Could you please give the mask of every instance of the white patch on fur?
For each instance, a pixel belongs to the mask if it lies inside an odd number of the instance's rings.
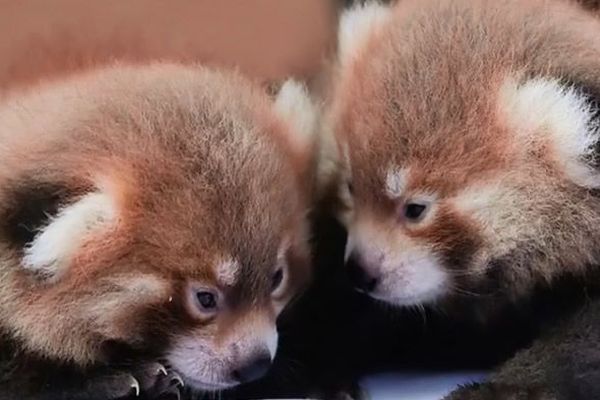
[[[222,285],[227,286],[232,286],[235,284],[240,271],[240,264],[236,261],[232,260],[228,260],[219,264],[216,269],[216,275],[217,279]]]
[[[275,103],[275,109],[279,116],[289,123],[294,131],[292,141],[296,148],[305,150],[311,148],[315,143],[318,126],[318,118],[319,112],[317,107],[313,102],[307,88],[303,84],[292,79],[288,79],[282,86],[277,96]]]
[[[117,216],[116,206],[110,195],[100,192],[94,192],[86,195],[76,202],[62,209],[36,237],[32,243],[25,250],[25,254],[23,258],[23,268],[36,272],[43,276],[56,279],[67,267],[72,257],[90,234],[113,223]]]
[[[237,383],[231,378],[231,373],[234,368],[233,354],[229,351],[229,345],[224,350],[214,343],[200,330],[187,335],[174,339],[172,347],[168,353],[166,358],[168,362],[183,379],[186,385],[202,390],[222,390],[236,385]]]
[[[371,294],[374,298],[402,306],[432,303],[448,291],[449,276],[437,258],[430,250],[422,248],[414,244],[406,244],[397,249],[389,248],[385,253],[380,266],[380,282],[375,291]]]
[[[246,320],[238,321],[230,333],[223,337],[218,338],[210,336],[205,328],[199,328],[186,335],[176,338],[167,355],[168,362],[184,378],[185,382],[198,389],[211,390],[219,390],[239,384],[231,378],[233,371],[254,358],[266,350],[268,350],[270,357],[274,358],[277,350],[278,336],[274,321],[269,321],[265,316],[251,316]]]
[[[429,250],[416,247],[404,250],[400,253],[393,252],[383,261],[383,269],[391,271],[382,281],[378,290],[373,294],[375,298],[387,299],[396,305],[414,305],[431,303],[439,298],[448,291],[449,274],[444,270],[439,261]]]
[[[418,305],[433,302],[449,291],[450,277],[443,267],[437,255],[429,248],[422,246],[403,234],[382,227],[378,228],[374,222],[364,220],[360,223],[356,224],[350,229],[348,242],[361,260],[361,265],[369,275],[377,278],[379,282],[373,291],[368,294],[377,299],[399,306]]]
[[[375,2],[370,3],[357,5],[346,11],[341,14],[338,31],[338,52],[340,61],[344,63],[354,56],[377,26],[384,24],[391,14],[391,7]]]
[[[276,329],[272,329],[270,333],[271,334],[267,334],[266,339],[266,345],[268,349],[272,360],[274,359],[277,351],[278,343],[278,333]]]
[[[600,187],[600,176],[584,161],[592,155],[593,147],[599,138],[599,131],[597,127],[591,127],[589,123],[592,111],[584,98],[571,88],[563,86],[555,79],[534,78],[520,85],[515,79],[510,78],[504,83],[500,93],[500,101],[501,109],[508,117],[513,127],[525,142],[525,146],[530,146],[539,141],[540,135],[545,134],[551,139],[552,148],[558,162],[562,165],[564,173],[575,183],[583,187],[594,188]]]
[[[354,236],[352,235],[348,235],[345,248],[344,258],[344,262],[347,262],[354,248],[354,239],[353,241]]]
[[[406,188],[408,174],[408,170],[404,168],[398,169],[393,168],[388,171],[386,175],[385,186],[385,191],[389,198],[393,200],[400,198],[403,195]]]

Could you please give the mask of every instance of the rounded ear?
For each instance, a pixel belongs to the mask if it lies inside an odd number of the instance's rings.
[[[305,85],[290,78],[283,83],[275,99],[274,110],[289,128],[284,130],[288,136],[289,147],[293,156],[292,162],[299,178],[305,194],[310,197],[314,196],[315,186],[315,175],[317,171],[319,155],[319,128],[320,110],[311,97]]]
[[[596,169],[600,169],[600,86],[593,86],[573,81],[568,81],[567,83],[584,101],[587,108],[587,124],[588,130],[593,138],[593,142],[588,151],[589,152],[587,161]]]
[[[572,150],[571,161],[565,164],[568,168],[567,173],[573,182],[583,187],[594,189],[600,188],[600,88],[576,80],[567,80],[561,82],[564,88],[562,94],[564,98],[569,98],[573,109],[568,116],[565,112],[565,120],[579,118],[581,129],[573,129],[572,138],[561,143],[563,148]]]
[[[40,275],[47,278],[58,279],[64,271],[85,240],[92,234],[115,221],[117,212],[113,200],[108,194],[100,192],[93,192],[85,195],[75,202],[67,206],[62,207],[55,216],[50,218],[47,225],[41,227],[31,243],[24,248],[23,267]]]
[[[109,194],[97,191],[83,193],[70,190],[64,185],[43,183],[28,183],[18,189],[12,194],[13,198],[4,222],[5,239],[11,247],[16,248],[20,254],[22,267],[36,275],[40,279],[52,281],[58,279],[66,269],[79,248],[90,235],[116,219],[116,207],[113,200]]]
[[[540,143],[547,143],[550,147],[554,160],[565,175],[574,183],[580,186],[592,189],[600,188],[600,89],[572,80],[561,80],[537,76],[520,83],[517,79],[507,79],[500,92],[500,105],[501,111],[522,143],[522,147],[527,150],[538,147]]]
[[[343,65],[347,63],[357,52],[365,42],[373,31],[386,22],[392,12],[392,6],[387,4],[383,4],[377,1],[365,2],[361,2],[344,11],[340,18],[338,29],[338,60]]]
[[[36,182],[32,180],[24,182],[19,181],[6,190],[2,205],[4,209],[3,214],[3,238],[11,247],[22,249],[31,243],[40,229],[47,224],[49,220],[57,214],[61,206],[77,195],[61,183]]]
[[[275,103],[275,110],[278,115],[289,124],[292,129],[290,140],[295,150],[303,153],[312,150],[316,143],[319,125],[319,109],[311,97],[306,86],[304,84],[293,79],[289,79],[284,82],[276,96]]]

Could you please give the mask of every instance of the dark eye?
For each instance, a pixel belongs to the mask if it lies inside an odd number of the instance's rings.
[[[348,182],[347,185],[348,191],[350,195],[353,195],[354,193],[354,188],[352,182]]]
[[[196,295],[197,299],[202,311],[209,312],[214,312],[217,307],[217,299],[216,294],[208,291],[198,291]]]
[[[404,212],[404,216],[409,220],[413,221],[417,221],[422,218],[427,207],[426,205],[413,203],[408,203],[405,207]]]
[[[274,273],[272,277],[271,286],[271,290],[274,291],[281,285],[283,278],[283,270],[279,267]]]

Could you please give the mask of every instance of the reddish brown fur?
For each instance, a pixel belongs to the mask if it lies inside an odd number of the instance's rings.
[[[39,184],[54,184],[70,193],[64,204],[73,203],[83,191],[101,190],[114,197],[118,215],[117,223],[90,236],[73,257],[64,276],[54,283],[43,282],[21,268],[22,249],[3,234],[0,295],[0,326],[22,341],[26,349],[40,355],[87,364],[100,360],[105,341],[114,340],[142,348],[154,345],[146,338],[161,336],[167,341],[193,329],[214,338],[217,346],[241,324],[252,324],[254,319],[267,317],[272,325],[281,307],[300,289],[307,277],[306,216],[311,181],[306,150],[290,146],[291,128],[274,114],[271,100],[258,88],[237,74],[216,72],[200,66],[157,64],[146,66],[119,65],[95,70],[21,93],[13,92],[0,108],[0,136],[2,140],[0,178],[0,213],[5,216],[22,205],[14,202],[17,193],[35,191]],[[204,321],[192,317],[185,302],[186,282],[200,282],[209,286],[219,286],[213,270],[222,257],[233,257],[243,265],[234,287],[221,288],[229,300],[225,313],[216,320]],[[290,266],[287,290],[281,298],[271,299],[271,277],[280,245],[285,238],[292,244],[286,254]],[[138,289],[122,288],[132,281]]]
[[[340,61],[330,107],[330,119],[343,155],[346,147],[354,193],[355,221],[368,215],[387,216],[380,232],[398,232],[440,256],[451,254],[454,262],[463,254],[461,265],[473,281],[467,283],[457,274],[454,284],[467,286],[471,290],[484,290],[487,271],[491,271],[496,256],[502,255],[503,291],[509,297],[521,294],[539,281],[550,281],[567,270],[578,273],[599,260],[600,235],[595,227],[600,223],[600,202],[585,189],[570,181],[562,169],[562,160],[556,158],[546,140],[525,145],[516,139],[516,134],[498,108],[498,92],[508,77],[523,81],[535,76],[554,78],[598,88],[600,84],[600,22],[576,6],[567,2],[538,0],[497,2],[481,0],[447,1],[406,1],[397,2],[388,21],[374,27],[364,46],[359,47],[351,57]],[[522,232],[508,253],[499,247],[504,232],[490,232],[486,222],[464,213],[456,200],[466,190],[498,184],[521,201],[521,207],[491,211],[529,219],[536,232],[535,238]],[[406,185],[407,196],[434,192],[437,207],[432,221],[421,225],[405,226],[398,222],[398,207],[385,192],[386,173],[392,168],[409,169]],[[507,222],[500,230],[523,229]]]

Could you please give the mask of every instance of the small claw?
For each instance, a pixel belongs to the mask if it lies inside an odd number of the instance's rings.
[[[167,369],[162,364],[158,364],[159,366],[157,370],[158,373],[162,373],[165,377],[166,376],[168,375]]]
[[[134,389],[135,393],[135,397],[139,397],[140,393],[140,385],[138,381],[133,377],[131,377],[132,382],[130,386]]]
[[[173,372],[172,375],[173,375],[171,381],[172,382],[176,382],[180,387],[184,387],[185,385],[183,380],[179,374]]]

